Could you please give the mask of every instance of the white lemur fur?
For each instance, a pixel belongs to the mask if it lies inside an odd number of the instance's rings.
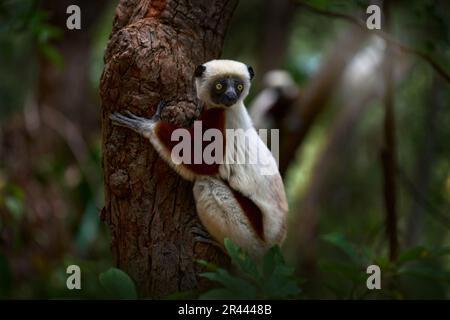
[[[255,130],[243,102],[249,92],[253,69],[242,63],[230,60],[213,60],[197,67],[195,74],[197,95],[204,108],[199,120],[203,122],[203,130],[209,127],[218,127],[225,136],[224,129],[239,129],[250,130],[250,144],[259,148],[250,148],[244,143],[239,143],[239,139],[226,139],[224,161],[215,167],[206,165],[196,167],[183,164],[176,164],[172,161],[171,152],[172,145],[167,140],[170,134],[177,127],[159,119],[163,104],[159,103],[157,111],[151,119],[141,118],[127,112],[127,116],[116,113],[110,116],[115,124],[133,129],[148,139],[164,160],[183,178],[194,182],[193,192],[199,217],[202,223],[211,236],[223,247],[223,240],[227,237],[252,256],[257,258],[262,256],[265,251],[273,245],[282,243],[286,235],[286,222],[288,207],[282,181],[274,158]],[[263,155],[265,168],[269,167],[275,173],[271,175],[261,175],[261,164],[244,164],[230,163],[232,147],[239,154],[246,154],[256,151]]]

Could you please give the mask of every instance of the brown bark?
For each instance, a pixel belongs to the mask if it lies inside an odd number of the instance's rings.
[[[196,101],[193,80],[193,72],[196,65],[219,56],[228,23],[238,0],[221,1],[217,0],[170,0],[162,1],[134,0],[120,2],[116,10],[113,29],[105,54],[105,68],[101,79],[100,92],[102,100],[103,168],[105,183],[105,206],[102,215],[109,227],[111,238],[111,247],[118,267],[127,272],[135,281],[142,296],[160,297],[170,293],[201,287],[196,276],[199,268],[194,259],[204,259],[217,264],[226,263],[227,259],[216,247],[195,240],[194,227],[201,226],[195,211],[191,184],[183,180],[160,158],[148,141],[128,130],[112,126],[108,117],[111,112],[127,109],[137,114],[148,117],[152,115],[158,102],[162,100],[168,102],[162,118],[180,125],[187,125],[199,112]]]

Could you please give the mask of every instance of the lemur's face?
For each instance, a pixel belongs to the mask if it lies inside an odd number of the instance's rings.
[[[210,88],[210,99],[214,104],[222,106],[229,107],[236,104],[245,88],[245,84],[243,80],[237,76],[230,75],[224,77],[218,78],[211,83]]]
[[[240,62],[229,60],[213,60],[197,67],[195,72],[197,95],[200,100],[205,103],[205,108],[229,108],[242,102],[248,94],[250,87],[250,81],[253,76],[253,69]]]

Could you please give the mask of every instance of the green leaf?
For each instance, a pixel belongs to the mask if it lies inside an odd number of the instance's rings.
[[[286,263],[285,262],[280,249],[279,246],[274,246],[268,250],[265,255],[263,261],[263,271],[264,277],[266,277],[273,273],[273,271],[277,265],[283,265]]]
[[[53,64],[58,68],[62,68],[64,64],[64,60],[62,54],[53,46],[47,43],[42,43],[39,47],[39,48],[41,52],[44,56],[46,58]]]
[[[223,285],[227,289],[233,293],[233,299],[256,299],[257,293],[256,295],[257,289],[253,284],[246,280],[242,278],[236,277],[231,275],[227,270],[218,268],[215,272],[200,273],[200,275],[210,280],[215,281]]]
[[[276,265],[273,271],[267,279],[263,284],[265,296],[273,298],[287,298],[297,296],[301,293],[301,291],[298,285],[299,281],[294,275],[295,269],[282,265]]]
[[[346,240],[346,239],[342,234],[338,233],[331,233],[321,237],[321,239],[337,247],[343,251],[355,264],[360,265],[362,264],[362,260],[360,256],[357,252],[352,244]]]
[[[400,254],[398,259],[397,262],[399,264],[404,264],[404,263],[420,259],[428,255],[428,251],[424,247],[420,246],[416,246],[405,251]]]
[[[334,261],[328,261],[324,260],[320,262],[320,268],[325,272],[340,274],[343,278],[348,279],[356,283],[360,281],[365,278],[365,273],[361,269],[357,267],[353,264]]]
[[[21,188],[17,186],[13,185],[8,185],[5,194],[2,198],[0,194],[0,202],[2,202],[17,221],[20,220],[24,212],[24,194]]]
[[[238,266],[240,270],[259,280],[260,276],[256,265],[251,259],[240,247],[236,245],[229,239],[225,237],[224,241],[224,245],[233,262]]]
[[[231,300],[236,299],[235,294],[231,291],[227,289],[223,288],[216,288],[204,293],[199,296],[199,300]]]
[[[23,211],[23,202],[19,199],[17,197],[7,196],[5,198],[5,205],[7,208],[16,219],[17,220],[19,220],[21,218]]]
[[[37,26],[35,30],[37,38],[37,40],[41,43],[47,43],[51,40],[59,38],[63,35],[63,33],[61,29],[55,26],[49,24],[43,23]]]
[[[255,262],[236,245],[232,243],[229,239],[225,239],[224,243],[228,253],[234,263],[242,273],[235,276],[231,274],[225,269],[218,268],[212,272],[203,273],[202,276],[216,282],[220,283],[224,287],[215,289],[204,294],[199,298],[204,299],[234,299],[289,298],[298,296],[301,291],[299,287],[300,280],[294,276],[295,269],[287,266],[286,265],[279,246],[275,246],[267,251],[262,262],[263,277]],[[206,262],[201,261],[201,264],[206,265]]]
[[[327,8],[328,4],[328,0],[305,0],[304,2],[314,7],[319,9],[323,9]]]
[[[77,249],[81,254],[85,254],[96,238],[99,230],[99,222],[97,210],[95,203],[91,200],[87,205],[82,217],[76,237],[75,242]]]
[[[432,256],[439,256],[450,255],[450,248],[449,246],[445,246],[443,247],[437,248],[433,250],[430,251]]]
[[[444,271],[429,267],[423,266],[416,266],[412,267],[406,267],[401,269],[398,273],[402,275],[406,275],[415,277],[419,277],[423,278],[437,281],[442,282],[442,281],[450,283],[450,272],[448,271]]]
[[[114,298],[125,299],[137,299],[137,293],[135,285],[131,278],[127,274],[121,270],[116,268],[111,268],[108,270],[100,274],[99,279],[101,285],[107,292],[110,296]]]
[[[214,271],[218,269],[219,267],[216,265],[205,260],[201,259],[197,259],[196,262],[200,265],[204,266],[207,269],[211,271]]]

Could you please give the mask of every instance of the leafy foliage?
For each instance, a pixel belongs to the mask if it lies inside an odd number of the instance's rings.
[[[229,239],[225,239],[224,244],[227,251],[236,269],[233,273],[225,269],[216,267],[204,261],[198,262],[212,270],[201,274],[202,276],[220,284],[222,287],[213,289],[201,295],[199,299],[275,299],[298,298],[301,291],[299,287],[300,280],[294,274],[294,269],[286,264],[279,247],[275,246],[268,250],[264,256],[262,264],[258,264],[253,260],[239,247],[233,243]]]
[[[106,290],[107,294],[110,298],[127,299],[137,299],[137,293],[135,285],[131,278],[127,274],[121,270],[116,268],[111,268],[108,270],[100,274],[99,278],[101,286]]]
[[[336,279],[341,278],[352,286],[344,286],[335,281],[331,281],[327,285],[328,289],[338,298],[363,298],[367,296],[387,298],[404,298],[409,297],[408,289],[405,284],[410,276],[431,282],[435,285],[444,287],[450,285],[450,272],[441,268],[437,262],[445,256],[450,254],[450,247],[441,247],[433,249],[426,248],[422,246],[416,246],[403,251],[396,261],[391,261],[384,255],[375,255],[369,248],[351,243],[342,234],[336,233],[331,233],[322,237],[323,240],[336,248],[345,255],[346,260],[322,260],[321,265],[321,270],[326,274],[333,274],[331,278]],[[366,284],[367,275],[366,268],[373,264],[380,266],[382,277],[382,290],[378,291],[376,290],[372,291],[367,289]],[[357,248],[362,248],[362,250],[357,250]]]

